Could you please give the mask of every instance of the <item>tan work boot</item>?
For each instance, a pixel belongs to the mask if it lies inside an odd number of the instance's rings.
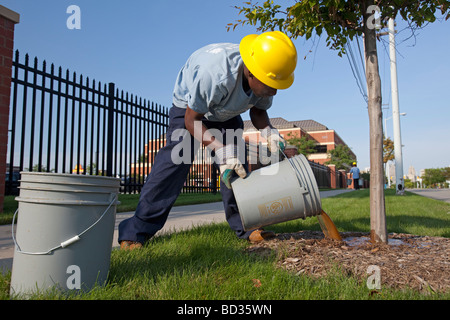
[[[137,242],[125,240],[120,242],[120,250],[133,250],[142,248],[144,246],[139,242]]]
[[[255,229],[250,235],[248,239],[251,242],[260,242],[264,240],[273,238],[275,237],[275,233],[271,231],[266,231],[262,229]]]

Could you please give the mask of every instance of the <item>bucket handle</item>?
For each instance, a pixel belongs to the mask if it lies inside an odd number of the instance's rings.
[[[105,215],[111,207],[116,201],[118,196],[114,193],[111,193],[112,199],[105,211],[102,214],[93,224],[77,235],[67,240],[60,243],[59,245],[52,248],[47,251],[43,252],[32,252],[22,251],[16,240],[14,230],[14,225],[17,214],[19,209],[16,210],[14,214],[11,227],[12,237],[14,243],[16,247],[16,252],[28,255],[46,255],[50,254],[57,249],[64,248],[80,240],[80,237],[96,225]]]

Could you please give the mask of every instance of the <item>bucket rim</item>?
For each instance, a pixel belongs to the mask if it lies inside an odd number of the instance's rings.
[[[100,179],[107,180],[120,181],[120,178],[116,177],[103,176],[95,175],[83,175],[79,174],[61,173],[41,172],[20,171],[21,176],[42,176],[63,177],[67,177],[91,179]]]
[[[100,194],[107,194],[115,193],[117,192],[113,192],[104,190],[93,191],[89,190],[76,189],[66,190],[51,188],[44,188],[46,187],[41,188],[25,186],[19,186],[18,189],[30,191],[45,192],[53,192],[74,193],[79,193]],[[115,187],[108,187],[111,189],[118,189]],[[99,187],[105,188],[108,186],[100,186]],[[89,185],[82,185],[85,186],[91,186]],[[62,185],[66,185],[64,184],[59,184]]]
[[[311,166],[304,155],[296,155],[298,156],[292,157],[294,165],[296,166],[299,172],[300,176],[297,177],[303,182],[301,184],[299,180],[300,185],[303,183],[309,192],[309,199],[313,202],[314,210],[317,214],[315,215],[320,214],[322,209],[320,193],[318,185],[313,172]]]
[[[113,177],[99,176],[82,175],[72,174],[50,173],[38,172],[21,172],[21,176],[19,180],[20,183],[33,183],[37,184],[60,185],[85,186],[105,187],[114,188],[119,188],[121,182],[120,178]]]

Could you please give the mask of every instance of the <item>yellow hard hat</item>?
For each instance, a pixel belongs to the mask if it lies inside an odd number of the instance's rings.
[[[285,34],[279,31],[270,31],[259,35],[253,34],[245,36],[240,43],[240,53],[244,63],[252,74],[260,81],[272,88],[279,89],[286,89],[290,87],[294,80],[294,72],[297,62],[297,51],[291,39]]]

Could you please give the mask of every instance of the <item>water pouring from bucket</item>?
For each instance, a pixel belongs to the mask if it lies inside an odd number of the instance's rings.
[[[320,225],[326,237],[334,239],[342,240],[333,222],[321,207],[320,195],[316,180],[311,168],[304,155],[298,155],[289,159],[283,152],[285,159],[268,167],[252,171],[245,179],[239,178],[232,181],[232,186],[243,225],[245,231],[296,219],[305,219],[309,217],[317,216]],[[275,174],[265,174],[274,166],[278,166],[275,170],[271,170]]]
[[[319,215],[317,217],[322,230],[326,238],[334,239],[335,240],[342,241],[342,238],[340,234],[335,225],[329,216],[323,211],[321,211],[323,212]]]

